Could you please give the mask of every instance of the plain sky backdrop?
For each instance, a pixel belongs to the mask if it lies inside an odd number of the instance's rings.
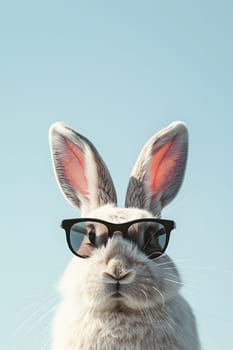
[[[184,183],[178,196],[164,211],[164,217],[177,221],[177,228],[172,235],[168,252],[178,265],[185,283],[183,293],[194,309],[204,350],[231,349],[233,342],[233,255],[232,202],[233,156],[233,1],[126,0],[112,1],[45,0],[37,1],[0,1],[0,82],[1,156],[1,276],[0,349],[5,350],[50,350],[50,325],[55,306],[58,301],[55,286],[71,256],[65,241],[64,233],[59,227],[61,219],[78,217],[79,213],[66,202],[56,184],[51,164],[47,134],[52,121],[62,120],[87,137],[94,143],[109,167],[118,191],[119,202],[122,206],[129,175],[140,150],[150,136],[174,120],[181,120],[187,123],[190,133],[190,147],[188,165]]]

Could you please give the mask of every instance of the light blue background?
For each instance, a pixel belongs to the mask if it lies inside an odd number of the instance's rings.
[[[4,350],[28,350],[49,349],[50,327],[54,306],[58,300],[54,288],[71,256],[59,225],[62,219],[80,215],[65,201],[56,184],[51,164],[47,136],[48,128],[53,121],[62,120],[92,140],[108,165],[118,190],[118,196],[122,205],[129,175],[142,146],[152,134],[177,118],[186,122],[190,131],[190,148],[187,172],[181,191],[173,203],[164,210],[164,217],[176,220],[177,229],[172,236],[168,252],[177,262],[186,285],[182,292],[193,306],[197,319],[204,350],[231,349],[233,341],[233,302],[232,214],[233,142],[233,45],[233,6],[231,1],[145,1],[57,1],[22,1],[1,2],[0,13],[1,72],[0,77],[1,161],[1,308],[0,319],[1,325],[0,348]]]

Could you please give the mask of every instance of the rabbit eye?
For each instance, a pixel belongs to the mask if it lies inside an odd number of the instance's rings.
[[[95,245],[96,243],[96,233],[92,230],[88,232],[88,237],[91,244]]]
[[[167,244],[167,236],[165,228],[161,224],[158,224],[154,225],[150,225],[145,232],[145,241],[143,249],[151,258],[154,258],[162,254]]]

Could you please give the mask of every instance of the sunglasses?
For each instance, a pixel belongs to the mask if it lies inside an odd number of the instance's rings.
[[[92,254],[93,250],[101,247],[102,246],[106,246],[108,239],[118,235],[132,242],[138,246],[140,250],[144,252],[148,257],[154,259],[164,253],[168,245],[171,231],[175,228],[175,222],[170,220],[166,220],[150,218],[145,218],[117,224],[98,219],[90,218],[82,218],[78,219],[68,219],[62,221],[61,226],[65,231],[68,245],[73,254],[82,258],[88,258]]]

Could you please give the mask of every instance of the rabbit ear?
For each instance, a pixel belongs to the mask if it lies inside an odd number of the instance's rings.
[[[162,208],[172,200],[176,195],[182,183],[186,165],[188,146],[188,132],[186,126],[181,122],[173,122],[166,128],[155,134],[145,145],[141,152],[133,170],[130,178],[126,196],[126,207],[134,207],[143,208],[151,211],[155,215],[159,215]]]
[[[116,192],[109,172],[106,166],[95,148],[90,141],[67,126],[64,123],[56,122],[50,128],[49,136],[52,158],[57,181],[60,188],[66,198],[70,202],[75,206],[81,209],[82,214],[86,214],[90,211],[102,205],[110,203],[116,204],[117,202]]]

